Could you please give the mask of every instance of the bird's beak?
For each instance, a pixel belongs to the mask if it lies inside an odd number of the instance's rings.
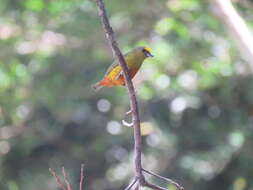
[[[145,55],[148,57],[154,57],[154,55],[153,55],[149,52],[145,52]]]

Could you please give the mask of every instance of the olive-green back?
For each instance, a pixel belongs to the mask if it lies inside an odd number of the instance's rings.
[[[146,58],[142,50],[144,49],[142,47],[138,47],[129,52],[124,55],[124,58],[129,69],[136,69],[138,70],[141,66],[145,58]],[[106,74],[104,75],[108,75],[113,69],[119,65],[118,61],[117,60],[113,62],[107,70]]]

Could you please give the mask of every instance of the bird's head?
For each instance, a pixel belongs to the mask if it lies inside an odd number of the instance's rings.
[[[142,53],[146,56],[144,57],[154,57],[151,53],[151,48],[145,47],[141,47],[141,49]]]
[[[133,53],[137,56],[143,58],[144,59],[149,57],[153,57],[153,55],[151,53],[151,48],[145,47],[139,47],[135,48],[132,52]]]

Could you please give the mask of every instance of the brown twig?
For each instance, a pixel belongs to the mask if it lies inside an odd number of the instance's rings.
[[[56,182],[61,189],[64,190],[68,190],[66,186],[62,183],[59,177],[53,169],[49,168],[49,170],[53,177],[55,178]]]
[[[138,180],[138,178],[136,176],[134,179],[124,190],[129,190],[135,185]]]
[[[167,189],[154,184],[147,182],[145,182],[145,186],[155,190],[167,190]]]
[[[126,116],[132,113],[132,110],[131,109],[125,113]]]
[[[127,127],[133,127],[133,121],[129,123],[130,122],[128,122],[123,119],[122,122],[123,125]],[[131,109],[125,113],[125,116],[127,116],[132,113],[132,110]]]
[[[83,190],[83,186],[84,176],[84,164],[82,164],[81,167],[80,180],[79,186],[79,190]]]
[[[105,32],[110,45],[112,49],[113,53],[117,58],[122,69],[130,100],[130,104],[132,112],[132,118],[134,130],[134,138],[135,146],[134,144],[135,160],[135,168],[136,176],[138,177],[138,181],[140,184],[144,184],[145,180],[142,171],[141,155],[142,145],[141,138],[140,121],[138,109],[137,101],[133,84],[129,76],[129,74],[128,69],[123,56],[121,52],[115,39],[113,30],[110,25],[109,22],[104,5],[103,1],[101,0],[96,0],[96,1],[98,8],[98,13]]]
[[[51,173],[55,180],[58,186],[63,190],[72,190],[71,185],[67,176],[67,172],[66,174],[65,169],[66,168],[62,167],[62,173],[64,180],[65,184],[62,182],[60,178],[53,169],[49,168],[50,173]],[[79,190],[83,190],[83,186],[84,174],[84,164],[81,165],[80,181],[79,186]]]
[[[143,171],[151,175],[161,179],[176,186],[178,190],[183,190],[184,188],[176,182],[173,180],[162,176],[150,171],[143,169],[142,168]]]
[[[122,124],[127,127],[133,127],[133,122],[130,123],[124,120],[122,120]]]
[[[62,172],[64,179],[66,186],[67,184],[67,189],[69,190],[73,189],[71,187],[71,185],[67,176],[66,171],[65,173],[65,169],[66,168],[62,167]]]

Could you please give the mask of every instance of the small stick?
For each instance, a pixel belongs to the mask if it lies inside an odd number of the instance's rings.
[[[169,190],[166,188],[164,188],[154,184],[147,182],[146,182],[144,186],[148,187],[155,190]]]
[[[127,127],[133,127],[134,123],[133,122],[129,123],[124,120],[122,120],[122,124]],[[131,109],[125,113],[125,117],[126,116],[132,113],[132,110]]]
[[[176,182],[171,179],[161,176],[150,171],[143,169],[142,168],[143,171],[149,174],[161,179],[167,181],[167,182],[172,184],[176,186],[177,188],[177,189],[181,190],[185,189],[183,187]]]
[[[131,183],[123,190],[130,190],[135,184],[138,180],[138,179],[139,178],[135,177],[132,183]]]
[[[80,179],[79,190],[83,190],[83,186],[84,174],[84,164],[82,164],[81,167]]]
[[[133,122],[129,123],[124,120],[122,120],[122,124],[127,127],[133,127]]]
[[[64,177],[64,180],[67,186],[67,189],[70,190],[72,189],[70,183],[66,174],[65,169],[66,168],[62,167],[62,173]]]
[[[61,189],[64,190],[68,190],[65,186],[61,181],[59,177],[53,169],[49,168],[49,170],[52,176],[55,178],[56,182]]]
[[[132,110],[131,109],[125,113],[126,116],[132,113]]]

